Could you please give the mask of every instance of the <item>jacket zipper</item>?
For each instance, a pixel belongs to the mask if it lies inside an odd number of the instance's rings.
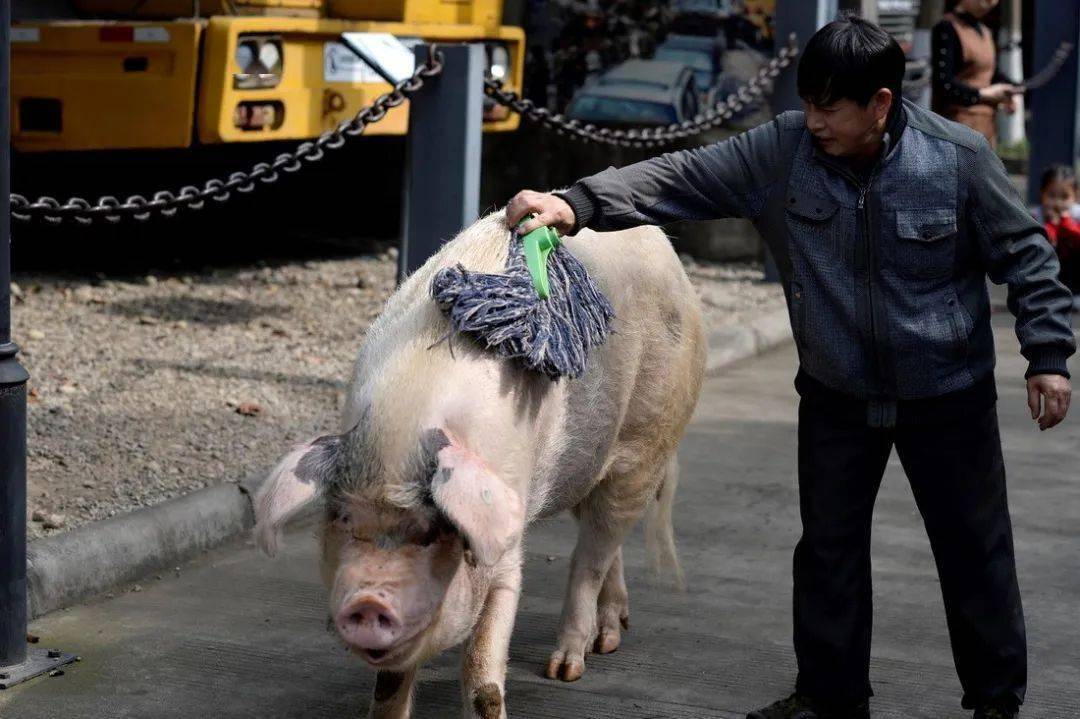
[[[865,184],[861,186],[857,207],[860,213],[860,219],[867,264],[867,291],[869,310],[869,324],[874,362],[877,370],[879,382],[884,384],[885,380],[882,368],[877,336],[875,314],[873,283],[872,279],[873,275],[874,257],[870,234],[870,212],[866,202],[866,198],[876,173],[871,173]]]
[[[829,163],[843,176],[859,189],[857,208],[859,212],[867,263],[867,294],[869,309],[870,330],[873,358],[880,385],[878,389],[882,391],[887,383],[882,364],[878,343],[875,317],[873,283],[873,248],[870,239],[870,210],[865,201],[880,168],[893,145],[886,132],[886,145],[877,164],[870,173],[865,183],[861,183],[857,175],[838,163]]]

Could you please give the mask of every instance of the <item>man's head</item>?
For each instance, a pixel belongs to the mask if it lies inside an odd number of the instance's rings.
[[[904,53],[894,39],[878,26],[855,16],[846,16],[823,27],[810,38],[799,60],[797,81],[798,91],[805,103],[806,123],[822,151],[830,155],[855,158],[869,156],[877,151],[891,108],[900,101],[905,65]]]

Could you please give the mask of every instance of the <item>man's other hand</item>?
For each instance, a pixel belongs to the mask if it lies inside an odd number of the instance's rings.
[[[569,204],[560,198],[550,193],[542,193],[530,190],[522,190],[509,201],[505,212],[509,224],[513,227],[526,215],[535,214],[534,218],[525,223],[518,231],[518,235],[524,235],[541,226],[553,227],[561,236],[567,233],[574,227],[576,220],[575,213]]]
[[[1028,404],[1033,420],[1037,420],[1040,430],[1046,430],[1058,424],[1066,415],[1069,407],[1071,396],[1071,386],[1069,381],[1065,376],[1054,374],[1040,374],[1031,376],[1027,381]]]

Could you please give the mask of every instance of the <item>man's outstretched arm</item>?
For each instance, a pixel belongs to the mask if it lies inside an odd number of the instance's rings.
[[[1071,398],[1071,388],[1066,361],[1075,351],[1075,341],[1071,326],[1072,294],[1058,279],[1059,263],[1042,227],[1026,211],[1000,160],[986,142],[981,142],[972,162],[968,212],[979,240],[979,247],[990,278],[997,284],[1008,284],[1008,307],[1016,319],[1016,334],[1021,344],[1021,352],[1030,363],[1026,374],[1029,410],[1041,429],[1048,429],[1061,421],[1067,413]]]
[[[514,195],[507,207],[507,218],[512,225],[528,214],[537,214],[522,229],[522,234],[543,225],[551,226],[564,234],[572,234],[584,227],[602,231],[622,229],[647,224],[659,225],[678,220],[700,220],[730,217],[754,217],[760,212],[778,175],[785,144],[793,140],[794,130],[802,127],[801,119],[781,117],[730,139],[700,148],[671,152],[620,168],[612,167],[580,180],[563,192],[545,193],[526,190]]]

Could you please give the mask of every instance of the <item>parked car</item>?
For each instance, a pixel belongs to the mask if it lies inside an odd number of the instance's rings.
[[[690,120],[697,115],[700,105],[693,69],[680,62],[633,59],[617,65],[577,92],[565,112],[567,118],[599,124],[629,127],[661,126]]]
[[[677,49],[695,52],[708,56],[715,67],[719,67],[725,50],[723,38],[715,36],[704,36],[672,33],[668,35],[658,47],[662,47],[673,50]]]
[[[679,62],[689,66],[693,71],[701,102],[706,106],[712,103],[718,76],[722,70],[722,51],[716,39],[689,35],[670,35],[658,46],[654,56],[655,60]]]
[[[713,37],[723,33],[725,21],[733,11],[731,0],[674,0],[670,6],[673,14],[670,26],[671,31],[680,34]]]

